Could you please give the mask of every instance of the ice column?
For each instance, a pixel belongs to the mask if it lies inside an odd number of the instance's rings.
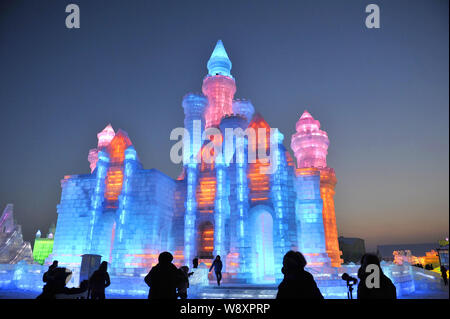
[[[116,214],[114,236],[112,245],[113,247],[113,266],[121,270],[121,269],[125,268],[126,259],[123,257],[132,250],[131,247],[127,247],[127,239],[124,234],[127,230],[128,225],[133,223],[129,215],[132,213],[132,179],[136,171],[139,167],[139,164],[137,160],[137,154],[133,146],[129,146],[125,151],[124,168],[124,178],[122,191],[119,197],[119,207]]]
[[[190,264],[191,260],[196,256],[196,245],[195,230],[197,206],[196,195],[196,188],[198,181],[198,170],[197,157],[201,148],[201,137],[204,126],[204,111],[208,102],[207,98],[203,95],[188,93],[183,99],[182,105],[184,109],[185,116],[184,125],[189,134],[189,142],[185,143],[184,152],[188,152],[188,154],[183,154],[183,157],[189,159],[184,161],[184,165],[186,173],[187,184],[185,208],[184,243],[184,256],[186,264]]]
[[[277,147],[273,149],[277,152],[273,157],[271,153],[271,158],[276,160],[270,165],[275,165],[277,168],[271,176],[271,181],[272,185],[271,190],[271,194],[274,210],[274,219],[273,224],[274,230],[274,248],[275,270],[281,269],[283,256],[289,250],[290,246],[288,243],[288,225],[286,216],[288,200],[287,183],[288,176],[287,174],[285,154],[283,145],[282,145],[284,137],[277,129],[275,134],[271,135],[271,139],[276,138]],[[282,276],[281,272],[275,272],[280,279]]]
[[[95,233],[94,234],[96,224],[98,224],[98,221],[103,210],[103,206],[105,186],[105,180],[109,164],[109,157],[108,153],[102,150],[98,152],[98,157],[96,177],[95,187],[91,202],[92,202],[92,208],[89,225],[88,237],[86,242],[87,246],[86,252],[93,254],[98,254],[98,243],[95,242],[96,238]]]
[[[216,158],[215,162],[216,172],[216,193],[215,200],[214,219],[215,223],[214,228],[214,255],[225,256],[225,221],[230,209],[228,201],[228,192],[226,172],[226,164],[223,159],[223,155]]]
[[[220,125],[221,131],[225,135],[224,146],[226,162],[230,166],[235,166],[236,190],[236,210],[232,212],[229,211],[226,216],[230,218],[231,236],[230,245],[231,249],[227,264],[230,266],[227,270],[229,272],[237,272],[241,275],[247,272],[249,249],[248,236],[248,232],[245,221],[247,221],[249,204],[248,202],[247,169],[247,149],[248,141],[244,135],[235,135],[237,129],[245,130],[248,124],[248,120],[245,115],[249,115],[249,112],[245,114],[239,113],[229,116],[223,118]],[[228,192],[222,201],[226,204],[229,210]],[[231,136],[231,130],[235,131]],[[236,111],[241,111],[241,109],[236,109]],[[226,182],[229,186],[230,181]],[[233,163],[229,164],[231,160]]]

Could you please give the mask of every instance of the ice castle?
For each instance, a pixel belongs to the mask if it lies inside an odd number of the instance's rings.
[[[202,94],[187,93],[182,101],[185,117],[184,123],[187,134],[183,141],[183,171],[176,180],[155,169],[144,169],[126,132],[121,130],[115,131],[110,124],[98,134],[98,147],[89,151],[91,174],[65,176],[61,183],[62,189],[61,200],[57,207],[58,217],[53,252],[46,261],[59,260],[60,264],[73,269],[79,268],[82,254],[97,254],[110,263],[111,273],[116,276],[142,278],[156,262],[160,251],[172,251],[176,265],[190,265],[194,256],[209,266],[214,255],[220,255],[224,261],[224,281],[246,283],[274,283],[281,280],[282,256],[290,249],[302,251],[312,267],[339,267],[341,263],[333,198],[336,181],[334,169],[327,167],[326,158],[329,141],[326,132],[320,129],[320,124],[306,110],[296,124],[296,131],[291,140],[291,146],[296,158],[296,163],[282,143],[282,133],[271,134],[270,127],[263,117],[255,112],[250,100],[235,99],[236,83],[231,73],[232,64],[223,45],[219,39],[207,64],[208,74],[203,78]],[[219,154],[199,137],[212,128],[224,134],[226,129],[241,129],[244,152],[229,150]],[[258,154],[253,161],[241,159],[249,157],[249,153],[258,149]],[[213,145],[226,143],[224,138],[212,137]],[[250,139],[247,129],[252,129],[257,134]],[[270,152],[271,162],[262,157]],[[272,172],[263,170],[273,164]]]
[[[338,242],[334,203],[336,179],[334,170],[327,166],[328,135],[308,111],[304,111],[296,125],[296,132],[289,141],[295,160],[283,145],[284,136],[255,111],[251,101],[235,99],[236,84],[231,72],[231,62],[223,45],[219,40],[207,64],[208,74],[203,78],[202,94],[187,93],[182,101],[185,117],[181,138],[175,145],[181,149],[182,172],[176,180],[155,169],[144,169],[126,132],[114,129],[109,125],[97,135],[97,147],[89,151],[90,174],[65,176],[61,183],[62,191],[52,252],[42,265],[33,261],[30,244],[23,242],[20,227],[13,222],[12,205],[8,205],[0,220],[0,289],[39,291],[43,288],[42,276],[53,259],[74,272],[69,286],[78,286],[87,273],[83,267],[90,263],[92,255],[100,255],[102,260],[108,261],[111,284],[106,291],[109,295],[143,297],[149,292],[143,278],[157,261],[160,251],[173,252],[175,265],[191,265],[194,257],[200,258],[200,267],[191,278],[190,297],[203,298],[274,298],[277,284],[281,279],[282,256],[290,249],[302,251],[308,260],[307,270],[312,273],[325,298],[345,298],[347,294],[346,282],[340,279],[344,272],[356,278],[359,265],[342,263]],[[442,295],[440,274],[406,264],[400,265],[382,262],[383,271],[396,284],[398,297],[409,296],[413,293]],[[215,255],[220,255],[224,263],[224,290],[218,290],[208,286],[207,269]]]

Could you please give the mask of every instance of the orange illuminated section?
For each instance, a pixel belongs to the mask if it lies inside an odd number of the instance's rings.
[[[197,188],[196,199],[197,197],[197,206],[199,211],[209,213],[213,213],[214,208],[214,204],[216,192],[216,180],[215,176],[201,176]]]
[[[239,269],[239,253],[235,252],[231,252],[227,254],[226,259],[226,268],[228,273],[237,273]]]
[[[216,193],[216,185],[217,183],[214,168],[216,163],[214,163],[216,154],[214,152],[214,148],[211,144],[217,146],[222,143],[222,136],[217,135],[217,136],[210,136],[210,142],[202,147],[200,151],[201,153],[201,162],[199,182],[198,183],[196,193],[197,204],[197,208],[200,212],[207,213],[213,213],[214,209]]]
[[[108,201],[112,202],[117,201],[121,191],[123,182],[123,172],[121,168],[117,167],[114,167],[109,170],[108,170],[106,178],[106,186],[105,197]]]
[[[269,192],[270,176],[260,172],[270,165],[269,161],[264,162],[260,161],[257,147],[263,148],[259,151],[263,151],[266,155],[268,154],[270,139],[270,127],[266,121],[257,113],[253,118],[249,126],[255,130],[256,136],[256,140],[254,141],[249,140],[249,149],[256,154],[256,162],[249,164],[247,176],[248,178],[248,185],[250,190],[249,195],[250,202],[266,201],[269,197]],[[265,129],[265,136],[259,136],[259,129]]]
[[[110,156],[110,166],[108,170],[105,182],[106,185],[105,190],[106,208],[118,208],[118,198],[121,192],[123,184],[123,164],[125,156],[125,149],[132,145],[126,133],[121,130],[120,129],[108,146],[107,150]]]
[[[331,265],[334,267],[340,267],[343,261],[340,257],[342,254],[339,248],[337,229],[334,203],[335,187],[337,180],[335,174],[334,169],[330,168],[320,168],[320,191],[323,202],[323,208],[322,212],[327,253],[331,260]]]
[[[285,153],[287,164],[289,166],[294,168],[295,170],[295,163],[291,155],[287,150]]]
[[[215,159],[217,155],[216,153],[215,155],[215,147],[221,147],[222,145],[223,139],[222,135],[211,135],[209,138],[209,142],[203,146],[202,147],[200,151],[201,159],[201,170],[202,172],[215,170],[214,169],[215,165]]]
[[[199,235],[198,233],[199,238],[199,242],[198,248],[199,246],[199,253],[198,251],[199,258],[212,258],[213,256],[214,244],[214,230],[213,226],[211,222],[204,222],[199,228]]]

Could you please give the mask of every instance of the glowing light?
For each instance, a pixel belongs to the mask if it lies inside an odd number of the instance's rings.
[[[343,261],[340,257],[342,253],[339,248],[337,228],[335,212],[334,199],[335,190],[334,190],[337,180],[333,168],[320,168],[320,187],[321,197],[323,201],[323,211],[322,211],[327,252],[331,260],[331,265],[334,267],[339,267]]]
[[[205,112],[205,129],[214,126],[218,127],[222,118],[233,113],[232,105],[234,95],[236,91],[236,87],[235,82],[230,73],[231,67],[231,63],[220,39],[217,43],[215,48],[208,63],[209,74],[204,78],[202,89],[204,95],[208,97],[209,104]]]
[[[231,72],[232,64],[225,49],[222,41],[218,40],[209,60],[207,64],[208,72],[209,76],[222,75],[226,76],[231,78]]]
[[[267,154],[270,143],[270,127],[266,121],[258,114],[256,114],[248,126],[255,130],[256,134],[256,141],[249,141],[250,149],[257,155],[255,163],[250,163],[248,166],[248,171],[247,175],[249,183],[248,185],[250,190],[249,196],[250,202],[263,202],[269,200],[269,192],[270,176],[266,174],[261,174],[261,166],[267,167],[271,164],[268,162],[262,162],[259,158],[259,154],[256,148],[262,144],[257,142],[263,140],[264,142],[263,147],[263,154]],[[260,128],[265,129],[265,136],[259,136]]]
[[[304,168],[313,167],[318,168],[327,167],[326,161],[327,151],[329,143],[328,137],[326,132],[320,130],[320,122],[314,119],[308,111],[305,111],[296,124],[296,129],[297,133],[292,136],[291,142],[291,146],[297,159],[297,168]]]
[[[131,146],[131,142],[125,132],[120,129],[108,146],[108,150],[110,155],[110,166],[107,173],[106,180],[105,198],[107,201],[107,208],[118,208],[118,198],[122,190],[123,180],[123,163],[125,159],[125,149],[130,146]]]
[[[53,249],[54,239],[50,238],[36,238],[35,241],[33,249],[33,256],[34,260],[40,264],[44,264],[46,258],[51,254]]]

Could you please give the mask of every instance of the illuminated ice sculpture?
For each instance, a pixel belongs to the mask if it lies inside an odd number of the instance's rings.
[[[215,255],[221,255],[224,262],[224,282],[251,283],[275,283],[282,279],[282,256],[290,249],[303,251],[311,267],[324,267],[339,266],[341,262],[337,239],[333,199],[335,179],[334,172],[326,166],[328,139],[326,134],[308,112],[304,113],[297,124],[297,132],[291,140],[298,166],[283,145],[283,134],[277,133],[275,141],[270,133],[270,126],[262,116],[256,112],[250,100],[234,99],[236,88],[235,80],[230,72],[232,64],[220,40],[207,63],[208,73],[203,81],[202,94],[188,93],[182,101],[185,117],[184,125],[191,137],[185,149],[182,173],[177,181],[154,169],[143,169],[129,136],[122,130],[114,131],[110,124],[99,134],[97,147],[89,152],[90,174],[65,176],[61,183],[62,188],[61,201],[57,208],[58,220],[52,253],[47,259],[47,264],[56,258],[62,265],[73,269],[75,281],[82,254],[97,254],[110,263],[110,271],[113,278],[110,292],[138,294],[146,291],[142,278],[157,261],[158,254],[165,250],[172,251],[176,265],[191,265],[192,258],[197,257],[208,266]],[[204,159],[211,155],[205,143],[199,143],[201,133],[212,126],[223,132],[228,128],[253,128],[257,132],[255,140],[244,137],[245,153],[227,153],[210,163]],[[237,160],[242,156],[247,157],[249,151],[261,146],[254,143],[264,140],[262,155],[268,153],[270,143],[274,144],[273,165],[277,166],[272,175],[263,173],[261,169],[269,165],[258,155],[253,162]],[[201,158],[197,163],[193,158]]]

